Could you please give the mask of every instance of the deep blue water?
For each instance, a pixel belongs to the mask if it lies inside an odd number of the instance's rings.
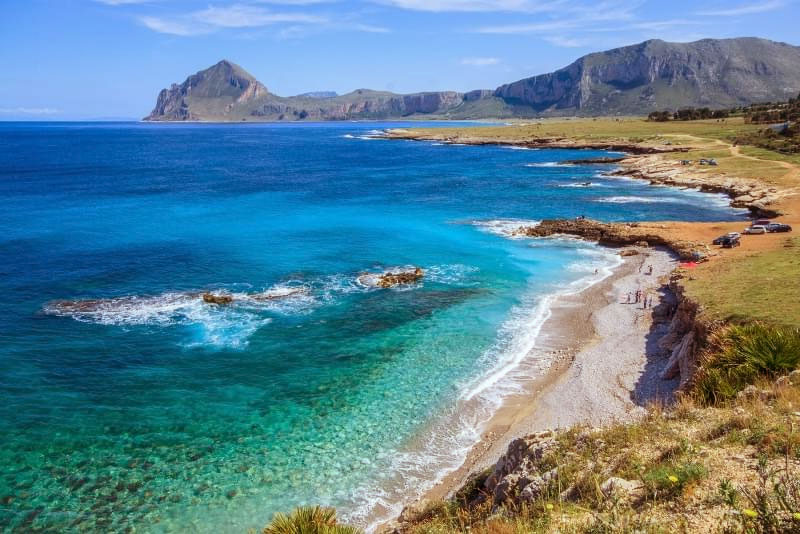
[[[5,436],[0,451],[0,530],[51,531],[241,532],[265,524],[275,511],[310,502],[336,505],[349,519],[366,523],[394,509],[401,498],[425,488],[434,472],[454,467],[503,393],[502,376],[518,360],[535,352],[535,333],[546,314],[548,295],[600,279],[617,260],[610,252],[570,240],[513,240],[502,235],[514,221],[582,215],[605,220],[679,219],[717,220],[743,216],[716,196],[651,186],[631,180],[602,176],[608,167],[558,166],[558,161],[603,155],[592,151],[529,150],[366,139],[368,131],[403,124],[345,123],[307,125],[153,125],[129,123],[0,123],[0,432]],[[423,283],[389,290],[360,285],[358,274],[414,265],[426,269]],[[230,307],[203,303],[198,292],[210,290],[235,294]],[[101,299],[80,310],[53,302]],[[252,299],[263,291],[273,296],[295,290],[285,298]]]

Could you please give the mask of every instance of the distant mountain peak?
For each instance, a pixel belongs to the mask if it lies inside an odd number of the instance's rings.
[[[681,107],[729,107],[757,102],[786,100],[800,92],[800,47],[753,37],[727,39],[707,39],[686,43],[673,43],[657,39],[585,55],[564,68],[503,85],[494,90],[424,92],[403,95],[361,88],[341,96],[324,90],[286,98],[272,94],[253,76],[237,64],[225,59],[160,92],[155,108],[145,120],[166,121],[206,120],[215,121],[245,121],[385,119],[424,115],[457,119],[531,117],[546,115],[590,115],[645,114],[655,110],[674,110]]]

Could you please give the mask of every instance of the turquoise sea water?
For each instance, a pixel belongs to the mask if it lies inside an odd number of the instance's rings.
[[[274,512],[304,503],[331,504],[350,520],[365,525],[396,510],[401,500],[430,486],[434,475],[457,466],[502,396],[513,389],[517,362],[536,356],[536,335],[554,293],[578,289],[602,278],[618,260],[610,252],[571,240],[514,240],[505,234],[517,221],[583,215],[606,220],[676,219],[715,220],[744,216],[718,197],[603,176],[606,166],[560,166],[558,161],[603,155],[592,151],[526,150],[369,139],[370,131],[403,124],[242,125],[48,124],[0,124],[0,417],[0,466],[0,529],[14,531],[242,532],[265,524]],[[386,290],[359,284],[358,275],[411,265],[427,270],[422,284]],[[230,307],[203,303],[198,291],[226,291],[238,297]],[[88,308],[65,308],[54,301],[104,299]],[[255,301],[251,295],[266,292],[286,297]]]

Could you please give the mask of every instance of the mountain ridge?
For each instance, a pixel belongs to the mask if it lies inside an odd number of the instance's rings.
[[[330,92],[312,92],[290,97],[277,96],[243,68],[228,60],[223,60],[160,92],[154,109],[144,121],[265,121],[385,119],[416,117],[466,119],[582,115],[645,114],[651,111],[691,106],[727,107],[765,101],[784,100],[800,92],[800,47],[753,37],[728,39],[704,39],[689,43],[674,43],[653,39],[636,44],[584,55],[561,69],[504,84],[495,89],[482,89],[465,92],[435,91],[406,94],[360,89],[341,95]]]

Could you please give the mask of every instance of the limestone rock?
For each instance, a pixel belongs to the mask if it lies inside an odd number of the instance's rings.
[[[225,305],[229,304],[233,302],[233,297],[229,295],[208,293],[203,293],[202,296],[203,301],[210,304],[219,305]]]
[[[635,481],[631,481],[617,477],[611,477],[603,482],[600,486],[601,491],[606,498],[618,498],[639,499],[644,493],[644,487],[641,482]]]

